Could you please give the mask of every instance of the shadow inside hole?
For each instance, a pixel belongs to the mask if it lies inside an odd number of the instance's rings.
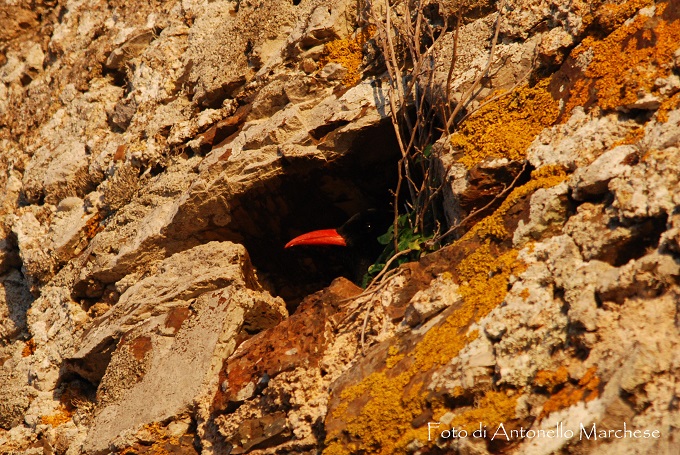
[[[302,298],[325,287],[334,279],[340,276],[356,281],[359,274],[346,248],[333,246],[284,248],[285,244],[297,235],[317,229],[337,228],[354,214],[370,208],[390,210],[393,199],[392,192],[397,184],[397,164],[400,154],[392,126],[388,120],[365,130],[355,137],[347,153],[334,161],[310,168],[308,164],[291,164],[284,175],[269,180],[241,197],[233,212],[234,226],[230,226],[231,232],[236,231],[249,252],[251,259],[261,278],[268,283],[274,293],[282,297],[291,311],[295,309]]]

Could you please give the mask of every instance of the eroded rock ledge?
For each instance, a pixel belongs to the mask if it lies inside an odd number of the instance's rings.
[[[391,124],[388,82],[369,27],[361,29],[356,3],[342,0],[140,2],[48,0],[1,6],[0,106],[0,452],[9,454],[320,453],[431,454],[676,453],[680,419],[678,302],[680,294],[680,8],[675,1],[629,0],[578,2],[508,0],[503,3],[496,57],[460,127],[433,147],[443,183],[444,210],[449,224],[464,221],[450,245],[404,266],[370,295],[337,273],[282,248],[287,240],[305,230],[335,226],[357,211],[390,203],[399,151]],[[486,65],[498,4],[482,1],[459,4],[432,1],[427,11],[452,23],[462,7],[457,58],[449,89],[456,101]],[[427,102],[437,104],[446,90],[454,32],[451,27],[437,52],[435,88]],[[580,439],[580,427],[619,430],[625,423],[628,429],[658,431],[658,437]],[[557,437],[490,438],[501,423],[509,431],[564,429]],[[448,439],[430,429],[436,421],[439,430],[488,428],[488,437]]]

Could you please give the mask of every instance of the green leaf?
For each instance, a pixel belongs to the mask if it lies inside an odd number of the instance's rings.
[[[377,238],[378,242],[383,245],[387,245],[391,243],[394,237],[393,234],[393,226],[390,226],[390,227],[386,233],[382,235]]]
[[[401,251],[408,248],[408,246],[411,242],[413,240],[410,238],[403,238],[399,240],[398,245],[399,250]]]
[[[385,264],[383,263],[377,263],[370,266],[367,271],[368,274],[373,274],[377,272],[380,272],[385,266]]]
[[[390,268],[394,268],[410,261],[418,260],[421,256],[427,252],[432,251],[437,248],[427,243],[434,235],[425,235],[421,232],[413,232],[417,230],[416,219],[417,215],[414,211],[399,215],[397,218],[397,247],[398,251],[411,250],[409,254],[401,256],[391,263]],[[376,260],[374,264],[369,267],[362,281],[362,287],[366,287],[377,274],[384,270],[386,263],[396,254],[393,243],[395,238],[394,225],[391,225],[387,230],[387,232],[377,238],[380,243],[385,246],[384,250]],[[431,146],[429,146],[428,153],[431,153]]]
[[[405,213],[407,214],[403,214],[398,217],[398,226],[400,229],[408,227],[410,227],[411,223],[409,218],[411,214],[409,213]]]
[[[412,241],[408,244],[408,248],[418,251],[421,249],[421,241],[418,239]]]

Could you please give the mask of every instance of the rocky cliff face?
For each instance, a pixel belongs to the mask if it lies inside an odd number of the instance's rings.
[[[0,292],[0,453],[16,454],[439,453],[497,454],[676,453],[680,444],[680,280],[680,7],[675,0],[600,0],[596,1],[508,0],[501,2],[427,2],[428,20],[450,19],[437,53],[429,104],[460,100],[487,65],[494,31],[499,23],[492,63],[467,108],[469,116],[434,147],[448,223],[461,226],[444,247],[400,268],[369,293],[337,275],[334,269],[282,248],[286,241],[305,230],[336,226],[352,213],[391,202],[400,152],[390,118],[392,95],[370,27],[358,20],[366,4],[346,1],[179,1],[21,0],[0,6]],[[457,62],[449,79],[448,70],[457,29]]]

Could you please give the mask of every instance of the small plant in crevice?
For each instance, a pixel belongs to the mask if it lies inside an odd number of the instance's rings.
[[[514,180],[496,193],[486,205],[474,209],[455,221],[445,220],[442,190],[449,171],[441,157],[452,150],[451,135],[459,130],[462,123],[477,113],[481,107],[513,92],[532,73],[531,69],[519,77],[512,88],[475,105],[485,81],[499,61],[495,53],[507,0],[463,0],[454,3],[436,0],[359,0],[359,25],[364,28],[375,26],[375,32],[366,44],[375,49],[387,76],[377,81],[386,84],[386,110],[392,124],[401,156],[397,163],[398,179],[392,194],[393,225],[378,240],[386,247],[374,264],[370,266],[363,279],[364,292],[353,298],[358,303],[348,320],[356,320],[357,314],[363,313],[360,336],[362,353],[375,299],[369,297],[393,282],[391,278],[399,275],[405,270],[396,266],[409,261],[414,261],[456,239],[481,216],[505,200],[528,171],[526,160]],[[496,7],[495,23],[490,27],[488,39],[488,57],[473,79],[454,92],[454,75],[473,68],[462,68],[458,50],[459,34],[468,18]]]
[[[471,113],[470,107],[493,63],[505,1],[497,2],[498,16],[490,38],[489,58],[470,85],[453,102],[452,80],[457,61],[459,32],[462,26],[464,15],[480,5],[480,1],[463,1],[453,11],[447,2],[417,0],[362,0],[359,23],[376,29],[371,41],[381,56],[386,70],[389,114],[396,136],[401,156],[398,163],[398,181],[393,193],[393,223],[387,233],[379,238],[386,248],[364,277],[364,287],[383,280],[388,270],[405,262],[414,260],[446,243],[457,230],[457,226],[445,226],[441,195],[443,186],[442,176],[448,173],[436,160],[438,154],[448,152],[448,146],[434,146],[440,138],[448,138]],[[445,58],[443,52],[448,50],[451,56]],[[445,80],[436,74],[446,74]]]
[[[374,280],[389,270],[407,262],[416,261],[423,255],[436,250],[440,246],[434,240],[439,231],[428,234],[417,225],[417,215],[414,211],[397,216],[397,230],[392,224],[383,235],[379,236],[378,240],[385,248],[375,262],[368,269],[362,280],[362,287],[366,288]]]

